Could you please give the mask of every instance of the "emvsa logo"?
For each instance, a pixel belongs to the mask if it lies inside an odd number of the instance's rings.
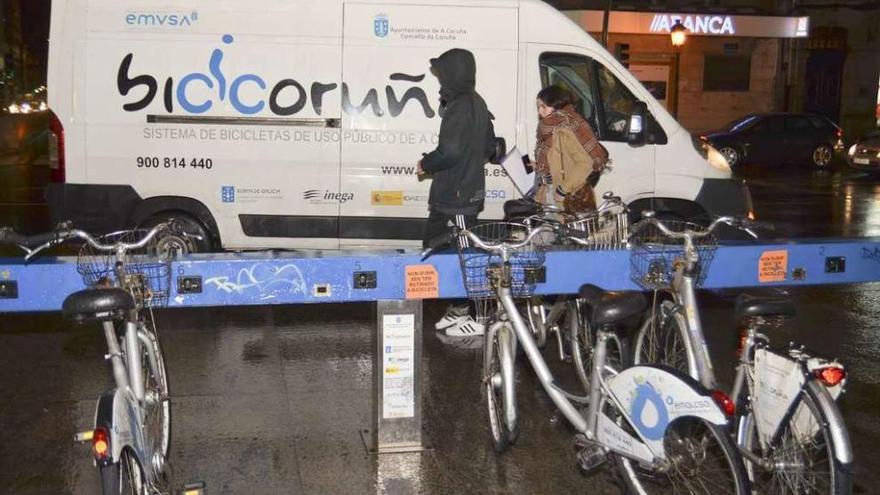
[[[181,28],[191,26],[198,20],[198,13],[195,11],[186,14],[180,13],[158,12],[128,12],[125,14],[124,21],[126,25],[136,27],[149,27],[160,28],[164,27],[175,28]]]

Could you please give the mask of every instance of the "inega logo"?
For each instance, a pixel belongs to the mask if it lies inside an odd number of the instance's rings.
[[[137,112],[150,106],[160,93],[160,81],[164,81],[164,87],[159,98],[168,114],[173,114],[177,106],[189,114],[204,114],[227,100],[236,112],[242,115],[254,115],[262,112],[267,108],[273,114],[279,116],[291,116],[301,112],[310,102],[315,114],[321,116],[323,100],[327,94],[340,88],[338,83],[313,81],[308,89],[294,78],[284,78],[274,83],[267,82],[267,78],[255,73],[229,74],[221,68],[226,53],[220,48],[216,48],[211,52],[206,72],[193,72],[185,74],[178,78],[170,74],[163,78],[149,74],[132,75],[132,67],[135,63],[135,53],[127,53],[121,62],[116,77],[118,93],[126,97],[132,90],[140,99],[122,104],[126,112]],[[387,113],[392,117],[398,117],[409,102],[413,100],[419,104],[426,118],[432,118],[437,114],[429,103],[425,91],[417,85],[425,79],[425,74],[415,75],[393,73],[389,75],[390,82],[406,82],[414,84],[405,90],[401,98],[390,84],[383,89],[385,107],[380,102],[379,90],[370,88],[359,104],[353,102],[348,84],[343,82],[341,86],[343,111],[349,115],[360,115],[369,107],[375,116],[380,117]],[[210,97],[194,101],[189,91],[190,86],[210,89]],[[233,45],[235,38],[230,34],[224,34],[221,42],[227,46]],[[242,97],[242,87],[247,89],[247,102]],[[166,59],[174,54],[165,54]]]
[[[187,14],[160,12],[127,12],[124,18],[125,24],[130,26],[147,27],[165,27],[180,28],[190,26],[198,20],[198,13],[195,11]]]
[[[335,202],[344,203],[353,199],[355,194],[351,193],[324,191],[316,190],[313,189],[304,191],[303,198],[310,201],[312,203],[320,203]]]

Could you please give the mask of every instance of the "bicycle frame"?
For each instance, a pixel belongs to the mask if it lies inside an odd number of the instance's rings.
[[[610,419],[599,409],[602,404],[610,402],[629,423],[633,425],[633,417],[621,398],[630,395],[634,383],[649,375],[663,376],[667,384],[668,399],[676,403],[701,403],[700,408],[678,416],[698,416],[718,425],[727,425],[727,419],[710,397],[701,395],[689,385],[666,371],[648,366],[637,366],[629,368],[618,374],[606,366],[608,332],[599,330],[592,375],[592,385],[589,397],[576,396],[565,391],[554,383],[553,376],[525,322],[517,310],[509,287],[502,283],[497,285],[496,294],[512,325],[515,334],[544,389],[555,405],[574,428],[588,439],[620,454],[634,459],[645,465],[659,466],[666,460],[662,434],[656,438],[649,438],[638,428],[634,428],[638,436],[634,437]],[[589,403],[586,417],[579,412],[573,403]],[[654,407],[669,412],[661,401],[653,403]],[[602,376],[607,371],[613,375],[610,382]],[[659,427],[664,431],[669,422]],[[506,260],[506,252],[501,257]]]
[[[689,344],[688,349],[688,359],[689,369],[696,370],[696,376],[691,376],[709,390],[717,388],[717,381],[705,338],[696,297],[695,280],[693,273],[695,261],[687,261],[687,267],[682,264],[677,268],[673,278],[671,294],[674,304],[682,308],[687,325],[687,332]],[[685,249],[694,249],[692,245]]]

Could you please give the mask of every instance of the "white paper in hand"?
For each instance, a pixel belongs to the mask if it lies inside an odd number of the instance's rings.
[[[534,172],[528,173],[523,160],[523,156],[516,146],[513,148],[501,161],[501,165],[519,193],[521,197],[525,197],[526,193],[534,186]]]

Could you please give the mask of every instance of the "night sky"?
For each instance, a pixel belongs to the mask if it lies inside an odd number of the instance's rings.
[[[50,10],[50,0],[25,0],[21,2],[22,16],[22,35],[25,43],[33,55],[41,62],[43,78],[45,78],[46,64],[48,53],[48,45]]]

